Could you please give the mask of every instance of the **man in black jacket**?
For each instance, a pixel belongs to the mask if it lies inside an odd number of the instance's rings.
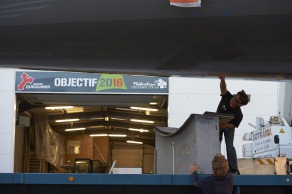
[[[241,110],[241,106],[243,106],[247,104],[249,100],[244,90],[240,91],[236,94],[232,95],[227,89],[227,88],[224,75],[220,75],[219,78],[221,80],[220,83],[221,97],[222,97],[217,109],[217,113],[233,114],[235,116],[234,117],[230,122],[222,124],[218,127],[220,128],[219,133],[219,137],[220,143],[222,140],[223,133],[224,135],[226,146],[228,162],[231,173],[236,174],[240,174],[238,170],[237,162],[237,158],[236,151],[233,144],[234,136],[235,132],[235,128],[239,128],[238,127],[241,122],[243,118],[243,115]]]

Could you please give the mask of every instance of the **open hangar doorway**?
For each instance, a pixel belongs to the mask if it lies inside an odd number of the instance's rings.
[[[116,168],[140,168],[143,173],[152,173],[154,168],[155,134],[153,130],[153,126],[167,126],[168,112],[167,114],[168,95],[99,94],[90,95],[86,94],[50,94],[28,93],[16,93],[18,104],[17,110],[18,114],[17,118],[16,137],[23,136],[24,140],[15,142],[23,143],[24,147],[23,158],[23,172],[74,172],[74,164],[76,159],[85,159],[96,160],[100,162],[102,167],[106,167],[101,172],[107,172],[113,161],[117,159]],[[39,150],[47,146],[51,147],[57,152],[64,155],[59,155],[51,150]],[[73,106],[68,108],[64,107],[60,109],[47,109],[55,106]],[[44,133],[38,130],[46,130],[47,126],[50,128],[46,138]],[[135,109],[135,107],[153,108],[153,111],[147,110]],[[74,119],[76,121],[59,122],[59,120]],[[87,172],[91,169],[77,169],[81,172]],[[49,124],[46,126],[39,126],[38,122]],[[63,146],[62,148],[57,142],[50,141],[60,141]],[[127,143],[127,141],[134,141],[134,143]],[[21,145],[15,145],[17,149]],[[15,157],[19,162],[19,156]],[[51,162],[46,161],[47,157]],[[150,121],[149,123],[141,121]]]

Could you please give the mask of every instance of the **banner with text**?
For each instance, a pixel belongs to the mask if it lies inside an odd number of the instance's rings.
[[[164,94],[168,93],[168,83],[169,81],[167,77],[139,76],[134,76],[118,74],[105,74],[64,72],[30,71],[16,71],[16,80],[15,91],[18,93],[48,93],[52,92],[59,93],[160,93]]]

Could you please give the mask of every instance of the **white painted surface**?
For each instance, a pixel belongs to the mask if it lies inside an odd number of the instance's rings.
[[[1,122],[0,129],[0,173],[12,173],[14,170],[14,148],[15,126],[15,94],[14,90],[15,76],[15,69],[4,69],[0,68],[0,78],[1,76],[0,85],[1,106],[0,113],[0,124]]]
[[[0,129],[0,134],[11,133],[12,131],[13,126],[14,128],[14,112],[2,112],[0,109],[0,118],[1,122]]]

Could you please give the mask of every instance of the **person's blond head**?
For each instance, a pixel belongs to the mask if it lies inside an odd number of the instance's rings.
[[[213,159],[212,164],[212,169],[215,176],[224,177],[226,174],[228,170],[229,169],[228,164],[224,156],[225,155],[220,154],[216,154]]]

